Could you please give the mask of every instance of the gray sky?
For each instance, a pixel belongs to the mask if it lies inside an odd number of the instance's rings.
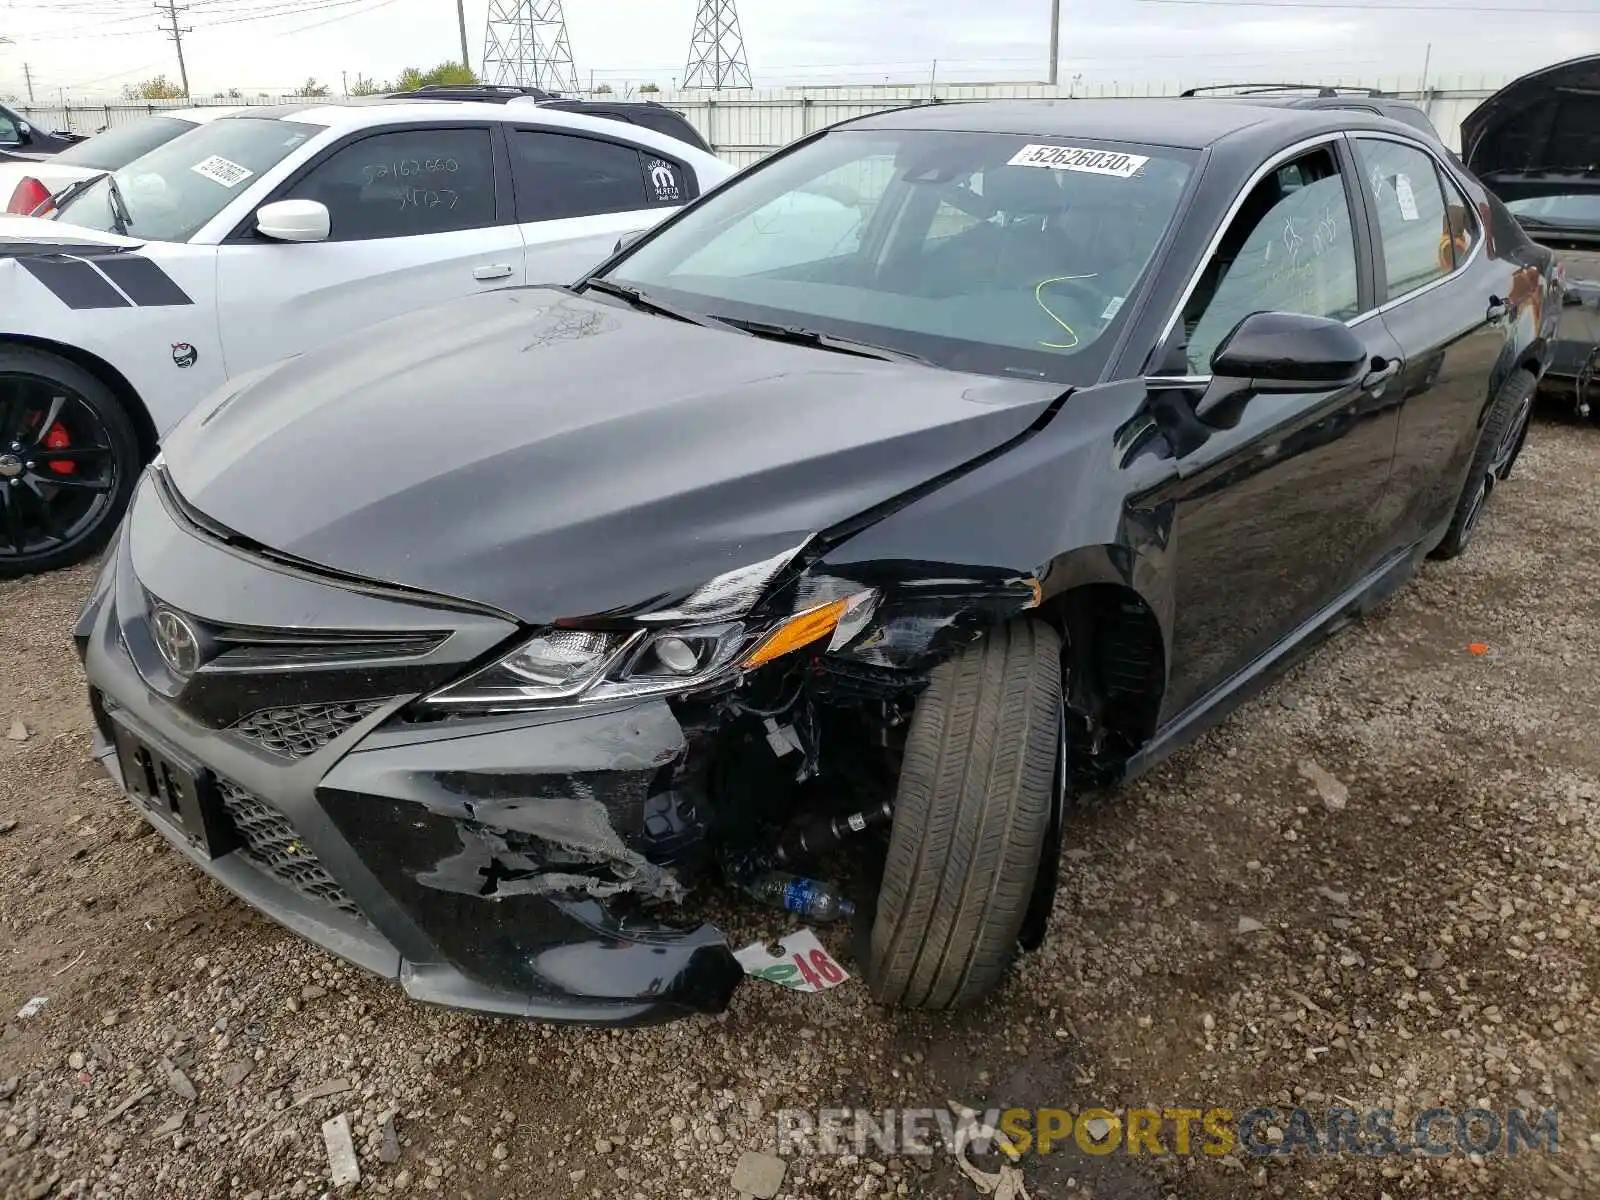
[[[1516,74],[1551,61],[1600,49],[1600,7],[1595,0],[1396,0],[1346,0],[1325,4],[1296,0],[1063,0],[1062,78],[1081,74],[1086,84],[1167,80],[1389,78],[1414,87],[1432,42],[1430,77]],[[756,84],[926,82],[937,58],[939,81],[1043,80],[1046,70],[1049,0],[738,0]],[[342,72],[385,80],[407,65],[428,66],[460,54],[453,0],[188,0],[186,47],[192,90],[198,97],[235,86],[249,92],[288,90],[311,74],[338,89]],[[0,0],[0,32],[14,43],[0,46],[0,92],[25,98],[23,62],[31,67],[37,101],[100,97],[159,72],[178,78],[171,43],[158,32],[150,0]],[[669,87],[682,73],[696,0],[565,0],[579,79]],[[466,0],[469,41],[475,65],[481,53],[488,0]]]

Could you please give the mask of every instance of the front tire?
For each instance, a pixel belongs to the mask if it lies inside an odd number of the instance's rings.
[[[1524,443],[1531,416],[1536,379],[1529,371],[1517,370],[1507,378],[1496,393],[1476,447],[1464,488],[1445,536],[1429,555],[1434,559],[1447,560],[1459,556],[1469,545],[1495,484],[1509,476]]]
[[[1060,638],[1050,626],[1025,618],[998,629],[935,669],[910,722],[866,970],[870,993],[882,1004],[919,1009],[958,1009],[974,1003],[995,986],[1015,954],[1046,841],[1054,801],[1062,696]]]
[[[110,389],[91,373],[62,357],[29,347],[0,345],[0,578],[13,578],[70,566],[94,555],[106,544],[127,507],[141,464],[141,452],[131,419]]]

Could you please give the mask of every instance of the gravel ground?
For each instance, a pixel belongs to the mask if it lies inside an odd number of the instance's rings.
[[[877,1011],[856,981],[812,997],[751,981],[724,1016],[623,1033],[517,1024],[425,1008],[279,930],[206,880],[149,831],[89,762],[89,726],[67,634],[89,570],[0,586],[0,734],[0,776],[0,1196],[313,1197],[330,1189],[321,1122],[348,1115],[367,1194],[660,1199],[728,1196],[740,1152],[773,1149],[773,1110],[783,1107],[1009,1106],[1383,1106],[1406,1116],[1429,1106],[1561,1107],[1561,1152],[1420,1161],[1049,1155],[1024,1161],[1029,1192],[1038,1197],[1559,1196],[1600,1195],[1600,751],[1596,750],[1600,430],[1544,423],[1464,560],[1431,565],[1378,615],[1349,630],[1149,778],[1082,802],[1074,815],[1050,945],[1024,961],[991,1003],[954,1018]],[[976,1195],[948,1159],[873,1155],[791,1159],[783,1196]],[[746,913],[741,932],[778,932],[783,919]],[[12,1018],[32,996],[49,997],[37,1015]]]

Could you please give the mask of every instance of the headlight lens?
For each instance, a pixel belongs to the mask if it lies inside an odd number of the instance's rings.
[[[771,624],[752,625],[747,614],[760,597],[760,591],[788,561],[793,552],[711,580],[674,610],[640,615],[638,628],[617,631],[562,628],[545,629],[493,664],[424,698],[427,707],[507,711],[669,694],[695,690],[741,670],[757,667],[826,638],[835,650],[862,630],[876,605],[877,591],[870,589],[811,606]]]

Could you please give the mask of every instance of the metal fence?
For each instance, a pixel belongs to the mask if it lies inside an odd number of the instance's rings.
[[[1128,85],[1108,84],[1074,88],[1034,84],[915,85],[859,87],[665,91],[649,97],[682,112],[722,157],[741,167],[808,133],[846,119],[904,105],[942,101],[1022,98],[1045,99],[1172,95],[1201,81],[1184,80]],[[140,101],[96,105],[18,106],[28,119],[46,128],[92,133],[174,108],[222,105],[264,105],[306,101],[306,97],[215,97],[193,101]],[[1449,146],[1459,150],[1459,127],[1463,117],[1508,80],[1499,76],[1441,78],[1425,91],[1400,79],[1334,80],[1344,86],[1368,86],[1421,103]]]

